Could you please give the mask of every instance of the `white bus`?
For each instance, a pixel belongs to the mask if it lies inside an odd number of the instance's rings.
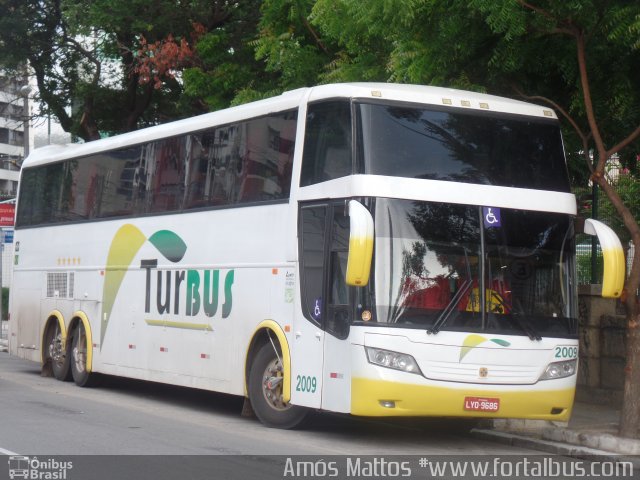
[[[288,428],[298,425],[310,409],[372,416],[511,417],[567,421],[571,412],[576,382],[578,334],[574,230],[577,203],[570,190],[558,120],[553,112],[543,107],[492,96],[441,88],[388,84],[337,84],[297,90],[270,99],[89,143],[38,149],[23,164],[17,206],[13,287],[11,291],[10,353],[39,362],[59,380],[73,379],[79,386],[90,386],[101,373],[223,392],[247,397],[258,418],[268,426]],[[620,296],[624,271],[618,238],[604,225],[587,220],[585,231],[598,235],[606,257],[603,295]]]

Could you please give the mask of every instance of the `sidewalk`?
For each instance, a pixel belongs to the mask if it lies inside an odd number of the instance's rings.
[[[521,447],[529,448],[552,454],[567,455],[578,457],[587,457],[596,456],[601,457],[640,456],[640,439],[630,439],[621,437],[617,434],[620,412],[612,407],[578,402],[574,406],[572,417],[568,424],[564,422],[539,421],[531,420],[494,420],[492,429],[477,429],[472,432],[477,437]]]

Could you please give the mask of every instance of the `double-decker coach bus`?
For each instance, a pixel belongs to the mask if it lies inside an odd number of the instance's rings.
[[[13,286],[11,290],[10,353],[39,363],[57,378],[88,387],[103,373],[245,396],[264,424],[284,428],[296,427],[310,409],[370,416],[492,417],[567,420],[571,413],[576,381],[578,335],[575,254],[576,201],[570,190],[559,124],[554,112],[543,107],[493,96],[441,88],[388,84],[336,84],[297,90],[273,98],[84,144],[39,149],[26,159],[22,169],[17,206]],[[620,296],[625,269],[620,242],[607,226],[588,219],[583,229],[599,237],[605,257],[603,296]]]

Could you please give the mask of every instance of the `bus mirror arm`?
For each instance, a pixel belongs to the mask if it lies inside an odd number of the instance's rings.
[[[349,247],[346,274],[346,284],[352,286],[367,286],[369,279],[373,252],[374,234],[374,222],[370,212],[360,203],[355,200],[349,200],[349,208],[350,226],[349,241]]]
[[[602,250],[604,267],[602,285],[602,296],[606,298],[619,298],[622,294],[625,278],[625,263],[624,254],[621,243],[618,237],[612,229],[603,223],[593,219],[585,219],[584,224],[584,233],[597,236],[599,242]]]

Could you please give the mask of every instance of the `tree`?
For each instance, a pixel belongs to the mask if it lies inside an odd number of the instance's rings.
[[[329,1],[326,10],[319,9],[317,0],[264,0],[246,2],[248,15],[238,15],[237,28],[232,27],[220,32],[213,31],[202,38],[197,46],[200,63],[184,72],[186,93],[195,98],[202,98],[208,107],[213,109],[279,94],[286,90],[323,83],[342,81],[385,80],[386,76],[385,62],[388,53],[381,38],[370,34],[371,43],[364,47],[365,37],[363,29],[356,32],[341,31],[340,24],[336,23],[344,12],[339,2],[332,7]],[[316,15],[316,11],[331,13],[331,19]],[[340,43],[348,38],[351,50]],[[259,16],[254,15],[256,10],[260,12]]]
[[[510,96],[550,105],[558,112],[564,123],[568,152],[582,152],[568,155],[572,172],[577,172],[575,162],[581,157],[582,167],[606,194],[636,247],[632,266],[623,294],[627,315],[628,344],[625,389],[620,433],[625,436],[637,436],[640,424],[640,307],[637,294],[640,283],[640,227],[628,205],[605,175],[605,164],[616,153],[627,168],[637,173],[636,155],[640,149],[640,112],[637,108],[640,98],[640,5],[634,1],[576,0],[561,3],[550,0],[474,0],[468,1],[384,0],[365,10],[359,0],[319,0],[314,9],[314,22],[344,49],[336,77],[349,78],[345,65],[357,63],[359,47],[366,51],[372,45],[387,45],[385,61],[387,79],[394,81],[455,86]]]
[[[213,31],[202,37],[196,47],[201,63],[188,69],[184,73],[186,93],[194,98],[202,98],[208,108],[215,109],[279,94],[286,90],[318,84],[321,71],[333,60],[333,43],[321,38],[316,26],[312,25],[310,18],[314,0],[251,0],[241,4],[234,21],[226,29]]]
[[[556,95],[541,96],[530,90],[521,90],[521,96],[544,102],[555,107],[571,126],[576,136],[581,142],[587,166],[591,172],[591,180],[599,185],[617,212],[635,245],[640,246],[640,227],[630,208],[605,174],[606,163],[614,155],[619,155],[625,164],[634,164],[640,144],[640,116],[636,106],[640,96],[640,43],[637,38],[640,27],[640,5],[630,2],[579,1],[567,2],[539,1],[535,4],[520,0],[513,2],[494,2],[478,0],[472,3],[485,17],[493,32],[503,35],[505,46],[513,47],[520,43],[552,42],[568,51],[570,46],[573,51],[575,62],[568,76],[565,68],[557,72],[564,74],[568,97],[563,98]],[[638,297],[640,282],[640,249],[636,247],[632,267],[622,296],[627,312],[627,360],[623,407],[619,432],[624,436],[637,436],[640,428],[640,305]],[[556,64],[561,67],[570,66],[569,57]],[[590,162],[589,151],[594,151],[595,165]],[[534,41],[524,37],[533,34]],[[514,59],[516,55],[512,54],[506,58]]]
[[[252,43],[256,38],[258,29],[260,0],[246,0],[234,4],[233,10],[227,11],[227,16],[214,28],[209,28],[196,44],[198,62],[183,72],[186,96],[199,104],[203,110],[215,110],[257,99],[264,95],[256,92],[269,92],[273,87],[274,77],[266,71],[263,62],[255,58],[255,52]]]
[[[184,54],[191,51],[195,25],[202,25],[204,29],[216,29],[230,16],[235,4],[223,1],[195,0],[187,3],[176,0],[0,0],[0,64],[7,67],[15,67],[27,60],[35,76],[41,101],[47,113],[53,114],[65,130],[85,140],[92,140],[104,135],[124,132],[202,111],[199,105],[187,103],[182,95],[183,86],[176,73],[196,57],[187,59]],[[152,64],[143,60],[159,52],[158,47],[171,47],[172,41],[183,47],[174,57],[165,57],[171,64],[164,70],[155,72],[153,81],[147,81],[144,68]]]
[[[122,132],[199,111],[221,108],[301,86],[324,82],[376,80],[460,87],[548,104],[558,112],[563,122],[570,169],[574,182],[595,181],[606,195],[636,247],[632,266],[623,295],[627,311],[628,334],[627,371],[621,427],[622,435],[637,436],[640,425],[640,310],[637,293],[640,285],[640,228],[628,202],[604,175],[606,162],[614,153],[631,173],[627,180],[638,181],[640,141],[640,5],[633,0],[368,0],[249,0],[237,3],[220,0],[0,0],[0,65],[17,66],[27,58],[36,77],[42,101],[60,121],[64,129],[90,141],[105,133]]]

